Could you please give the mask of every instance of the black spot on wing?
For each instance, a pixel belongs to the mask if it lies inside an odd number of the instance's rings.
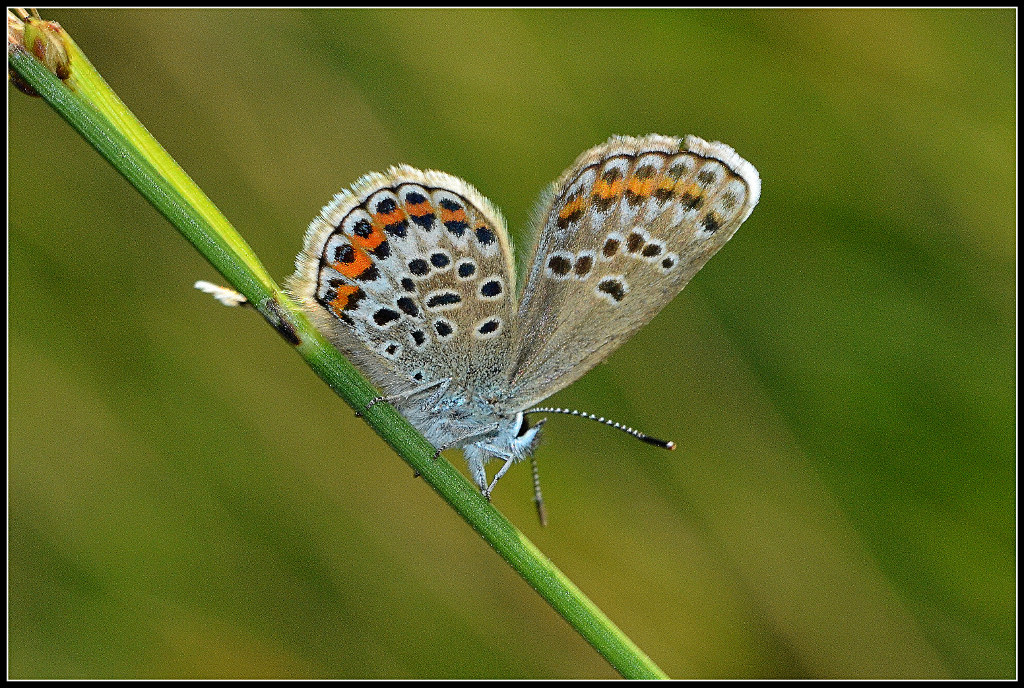
[[[493,244],[496,238],[494,233],[488,227],[481,226],[476,229],[475,232],[479,243],[483,245],[488,245]]]
[[[397,312],[389,308],[379,308],[373,315],[374,322],[379,326],[384,326],[400,318],[400,314]]]
[[[429,273],[430,268],[425,260],[418,258],[409,262],[408,265],[410,271],[413,275],[421,277]]]
[[[622,283],[616,279],[610,278],[601,281],[598,286],[598,289],[602,292],[608,294],[615,302],[620,302],[624,299],[626,292]]]

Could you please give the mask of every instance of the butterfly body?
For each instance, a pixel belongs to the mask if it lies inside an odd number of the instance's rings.
[[[639,138],[618,137],[581,155],[542,198],[533,228],[531,258],[517,267],[510,235],[498,210],[469,184],[451,175],[399,166],[384,174],[368,174],[333,200],[311,224],[288,287],[317,327],[372,380],[395,407],[438,449],[462,448],[475,483],[489,495],[484,464],[493,457],[505,461],[498,478],[510,464],[530,455],[538,441],[540,424],[528,427],[522,412],[580,377],[650,320],[731,236],[757,203],[761,184],[755,169],[725,144],[653,135]]]

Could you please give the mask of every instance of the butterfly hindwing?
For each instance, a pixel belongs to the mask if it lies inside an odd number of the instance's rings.
[[[652,135],[640,138],[616,137],[582,155],[560,178],[543,202],[518,310],[518,320],[522,331],[530,334],[519,339],[510,386],[512,396],[523,409],[570,384],[600,362],[661,310],[730,237],[751,212],[760,194],[759,173],[728,146],[691,137],[680,139]]]
[[[317,327],[388,394],[398,394],[436,380],[451,379],[455,389],[470,389],[482,381],[503,379],[515,330],[515,281],[510,240],[501,214],[469,184],[451,175],[401,166],[386,173],[365,175],[350,191],[341,192],[311,224],[288,287]]]

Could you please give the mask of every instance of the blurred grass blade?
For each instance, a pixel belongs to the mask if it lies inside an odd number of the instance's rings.
[[[42,97],[202,253],[209,261],[290,342],[322,379],[355,409],[363,409],[377,391],[312,326],[268,274],[251,249],[220,212],[117,97],[68,35],[55,23],[24,17],[30,28],[12,42],[11,18],[8,14],[8,58],[19,88],[27,87]],[[446,461],[432,461],[433,447],[388,404],[378,404],[363,414],[368,423],[475,529],[625,678],[664,678],[668,677],[524,536]],[[59,41],[45,50],[27,51],[20,40],[29,40],[33,46],[48,47],[37,41]],[[64,63],[61,47],[70,62],[69,75],[56,68]],[[50,57],[47,64],[39,60],[40,54]]]

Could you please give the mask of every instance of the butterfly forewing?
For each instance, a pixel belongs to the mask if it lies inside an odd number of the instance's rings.
[[[401,166],[384,175],[370,174],[358,181],[351,192],[341,192],[310,225],[303,252],[296,261],[297,269],[287,287],[321,330],[387,394],[399,394],[435,381],[449,379],[454,389],[468,392],[480,384],[506,379],[515,327],[515,280],[512,268],[511,247],[503,219],[490,203],[465,182],[449,175]]]
[[[702,266],[729,239],[754,208],[761,190],[758,172],[728,146],[691,137],[684,140],[654,135],[641,138],[617,137],[583,154],[555,185],[546,209],[542,213],[518,311],[519,328],[530,335],[519,339],[510,382],[511,397],[523,409],[570,384],[611,353],[667,304]]]

